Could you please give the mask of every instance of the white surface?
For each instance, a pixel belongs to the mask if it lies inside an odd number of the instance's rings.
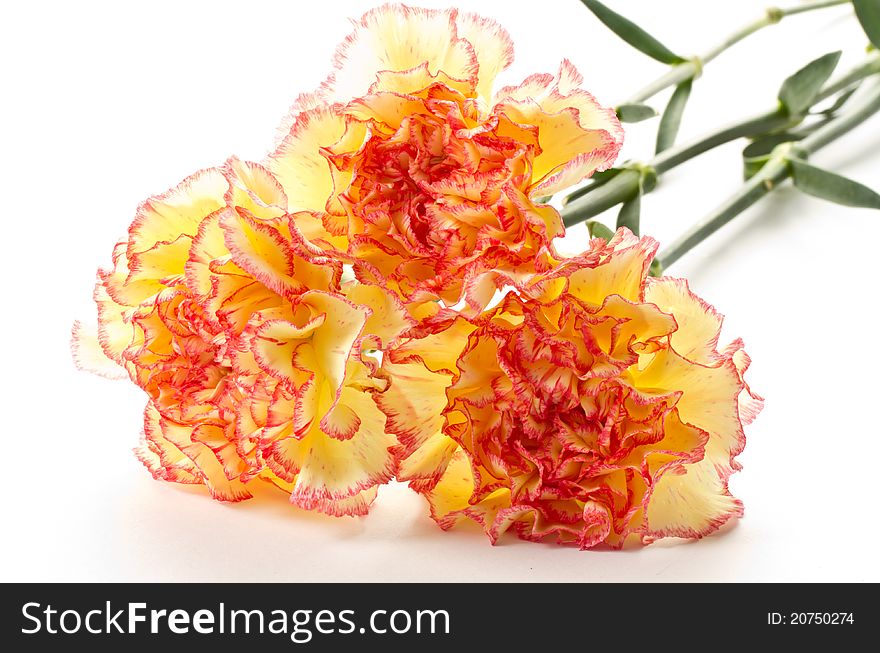
[[[295,510],[278,494],[233,506],[215,503],[196,490],[154,482],[130,453],[140,429],[141,393],[128,382],[111,382],[74,371],[67,349],[71,320],[93,315],[89,300],[95,267],[108,263],[113,242],[125,230],[138,202],[199,168],[220,163],[230,154],[259,159],[271,145],[277,122],[297,93],[312,89],[327,73],[332,49],[370,2],[83,2],[4,2],[0,21],[3,211],[2,430],[4,446],[0,580],[559,580],[880,580],[877,556],[878,371],[876,266],[880,218],[876,212],[843,209],[784,190],[743,216],[670,271],[690,278],[693,289],[728,316],[726,334],[744,337],[754,362],[749,381],[767,400],[766,410],[747,432],[749,443],[731,487],[746,503],[746,518],[727,532],[696,543],[665,543],[625,552],[587,552],[508,539],[495,548],[475,528],[443,533],[431,523],[421,499],[400,485],[384,488],[370,517],[338,520]],[[771,106],[779,81],[809,59],[844,44],[843,70],[863,56],[864,39],[845,7],[790,19],[750,39],[712,64],[696,85],[681,131],[686,139],[718,124]],[[515,81],[532,72],[552,71],[568,56],[586,76],[586,86],[606,104],[618,102],[663,70],[604,30],[576,0],[458,3],[502,21],[516,39],[516,62],[503,81]],[[643,231],[664,240],[673,236],[739,186],[738,143],[675,170],[644,203]],[[618,0],[611,5],[642,22],[674,49],[697,53],[763,9],[764,0],[729,2]],[[877,187],[880,179],[880,121],[876,118],[817,156],[815,161]],[[642,157],[651,151],[654,123],[629,127],[625,156]],[[569,237],[576,247],[584,232],[573,229]]]

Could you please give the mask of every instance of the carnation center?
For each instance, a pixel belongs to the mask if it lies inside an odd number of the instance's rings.
[[[518,231],[521,223],[516,203],[529,179],[531,152],[524,144],[497,134],[498,120],[492,116],[480,116],[473,102],[430,99],[420,103],[424,110],[404,116],[396,128],[378,120],[370,120],[367,140],[356,154],[347,156],[330,156],[335,166],[351,170],[351,182],[338,198],[359,231],[378,242],[388,243],[388,238],[410,255],[442,261],[483,253],[491,244],[486,239],[504,240],[503,232]]]
[[[134,320],[143,334],[144,346],[129,356],[136,368],[137,382],[150,394],[160,411],[182,415],[189,410],[202,404],[206,399],[222,390],[224,378],[230,370],[224,359],[224,339],[215,337],[216,327],[206,320],[202,309],[181,291],[162,301],[157,301],[150,312],[135,316]],[[158,351],[167,351],[163,356]]]
[[[497,400],[486,409],[501,412],[495,427],[483,430],[489,436],[483,445],[487,460],[498,462],[509,479],[513,503],[530,502],[541,499],[591,501],[605,505],[613,515],[625,512],[631,506],[635,487],[644,488],[640,475],[648,484],[658,465],[669,462],[668,456],[657,456],[656,447],[664,438],[664,425],[670,412],[674,411],[674,401],[665,396],[649,396],[639,392],[629,383],[626,365],[611,359],[600,351],[581,345],[584,341],[566,325],[558,334],[520,332],[518,336],[499,344],[499,361],[509,384],[496,384]],[[487,413],[485,418],[489,424],[493,418]]]

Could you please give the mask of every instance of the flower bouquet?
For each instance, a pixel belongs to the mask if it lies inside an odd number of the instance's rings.
[[[494,543],[506,530],[528,540],[617,548],[667,537],[701,538],[743,512],[727,485],[745,443],[744,427],[760,412],[762,400],[744,380],[750,361],[741,341],[719,343],[722,316],[681,279],[664,273],[682,254],[789,178],[806,193],[854,206],[880,208],[880,196],[866,187],[808,163],[809,155],[880,110],[880,56],[872,51],[859,67],[834,77],[839,52],[821,56],[787,78],[771,110],[680,145],[676,139],[693,83],[716,56],[744,38],[791,15],[850,3],[875,48],[880,40],[880,2],[869,0],[812,2],[770,11],[701,57],[682,58],[634,23],[596,0],[583,0],[586,9],[629,44],[669,66],[661,78],[614,108],[584,90],[582,77],[568,60],[553,74],[533,74],[515,85],[496,88],[495,79],[513,60],[513,42],[498,22],[462,11],[386,5],[365,13],[337,49],[330,74],[317,90],[300,96],[282,123],[276,145],[263,161],[226,160],[143,202],[96,282],[97,325],[74,324],[73,357],[82,369],[135,382],[148,396],[137,457],[157,480],[200,485],[216,500],[234,502],[251,498],[254,484],[270,483],[300,508],[338,516],[366,515],[383,485],[396,478],[424,497],[437,524],[445,530],[464,520],[477,521]],[[714,147],[741,138],[752,139],[744,153],[743,189],[657,255],[658,242],[640,234],[640,200],[668,170]],[[659,122],[656,153],[646,162],[617,162],[626,123],[657,116],[648,101],[670,86],[675,88]],[[586,220],[592,237],[577,256],[562,256],[553,244],[569,226]],[[591,219],[619,203],[615,229]]]

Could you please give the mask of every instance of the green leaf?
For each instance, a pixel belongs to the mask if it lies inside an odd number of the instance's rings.
[[[621,122],[630,123],[637,123],[649,119],[658,115],[656,110],[649,106],[644,104],[622,104],[615,109],[618,117]]]
[[[798,141],[805,137],[807,133],[779,132],[759,136],[743,149],[743,174],[746,181],[760,171],[769,159],[775,147],[783,143]]]
[[[859,87],[859,82],[850,88],[840,93],[832,104],[825,109],[820,111],[814,112],[817,115],[823,115],[829,117],[834,115],[845,105]]]
[[[640,234],[640,207],[641,191],[630,199],[623,203],[618,214],[616,225],[617,228],[626,227],[637,236]]]
[[[684,62],[684,58],[674,53],[652,36],[631,21],[613,11],[597,0],[581,0],[584,5],[604,24],[622,39],[638,50],[660,62],[672,65]]]
[[[781,86],[778,97],[782,105],[789,115],[795,116],[803,114],[812,104],[824,84],[832,74],[839,60],[841,52],[837,51],[825,55],[814,60],[786,79]]]
[[[655,168],[646,165],[639,168],[640,176],[639,183],[639,188],[642,194],[650,193],[657,187],[658,175]]]
[[[760,136],[756,138],[748,145],[743,149],[743,157],[747,159],[757,158],[769,155],[777,146],[783,143],[801,140],[805,135],[801,133],[789,132],[778,132]]]
[[[823,118],[806,125],[799,126],[796,130],[769,133],[755,137],[743,150],[742,154],[744,167],[743,171],[745,180],[749,179],[762,168],[769,159],[776,147],[784,143],[798,142],[826,125],[832,118],[822,113]]]
[[[597,221],[588,221],[587,224],[588,230],[591,238],[598,237],[605,239],[606,241],[611,239],[614,234],[607,226]]]
[[[880,48],[880,0],[853,0],[854,9],[857,17],[870,41],[875,47]]]
[[[692,86],[692,78],[677,85],[671,97],[661,118],[658,130],[655,150],[657,154],[674,145],[679,129],[684,109],[689,98]]]
[[[654,258],[650,266],[649,271],[649,276],[656,277],[661,277],[663,274],[663,267],[658,258]]]
[[[743,177],[745,181],[747,181],[760,171],[769,160],[771,155],[765,155],[757,157],[744,158],[743,163]]]
[[[867,208],[880,209],[880,194],[859,183],[836,174],[811,165],[799,159],[791,159],[790,162],[794,184],[797,188],[810,195],[846,206]]]
[[[603,185],[612,179],[625,169],[623,168],[613,167],[606,170],[594,173],[590,178],[593,186]]]

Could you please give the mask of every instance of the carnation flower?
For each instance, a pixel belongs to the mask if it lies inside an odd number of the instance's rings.
[[[135,453],[156,479],[202,485],[221,502],[247,500],[256,481],[272,483],[300,507],[339,516],[366,514],[380,485],[397,476],[427,498],[433,518],[445,529],[467,518],[480,523],[494,543],[508,529],[528,540],[550,539],[587,548],[674,536],[700,538],[743,511],[727,486],[745,442],[743,427],[762,407],[742,378],[750,362],[739,340],[718,350],[722,317],[690,291],[685,280],[647,278],[656,243],[621,229],[611,240],[593,239],[587,252],[564,260],[552,246],[564,225],[547,197],[613,165],[624,137],[616,115],[580,87],[582,78],[567,60],[555,74],[532,75],[518,85],[494,90],[496,77],[513,61],[509,35],[493,21],[470,14],[387,5],[366,13],[336,52],[333,72],[315,93],[300,96],[281,130],[278,145],[262,164],[233,160],[195,174],[178,186],[143,203],[95,288],[99,327],[73,326],[74,357],[79,367],[110,376],[127,376],[147,393],[142,442]]]
[[[478,281],[509,288],[499,304],[472,318],[442,312],[432,321],[434,332],[423,340],[404,343],[387,354],[391,388],[379,399],[401,441],[403,456],[399,477],[428,498],[433,518],[445,529],[468,517],[482,525],[494,543],[508,528],[528,541],[549,538],[587,548],[602,544],[618,548],[628,541],[648,542],[664,536],[703,537],[743,510],[728,489],[728,477],[740,467],[735,459],[745,444],[742,425],[754,418],[761,404],[742,379],[749,362],[739,340],[719,351],[717,345],[722,317],[691,292],[683,279],[648,279],[646,274],[657,245],[649,238],[638,239],[622,228],[610,242],[594,238],[588,251],[522,283],[491,273]]]
[[[287,198],[275,178],[262,166],[233,159],[223,167],[201,171],[166,193],[142,203],[126,238],[114,250],[112,269],[100,271],[95,291],[99,324],[96,341],[80,324],[74,328],[75,354],[83,367],[108,369],[112,361],[148,394],[143,441],[135,453],[157,479],[206,485],[215,499],[235,502],[252,496],[247,486],[254,478],[270,482],[290,493],[293,503],[333,514],[363,514],[376,495],[376,487],[394,476],[393,437],[384,432],[385,419],[372,397],[388,386],[375,361],[363,352],[388,346],[410,323],[398,301],[381,288],[341,282],[342,265],[308,242],[287,215]]]
[[[465,281],[486,270],[501,269],[513,275],[547,271],[557,260],[550,241],[564,232],[558,212],[540,200],[613,164],[622,143],[622,130],[613,110],[601,107],[590,94],[579,88],[581,77],[568,61],[563,62],[557,75],[533,75],[520,84],[491,93],[496,75],[511,63],[514,51],[508,34],[493,21],[452,10],[428,10],[387,5],[366,13],[337,51],[334,72],[317,93],[299,98],[281,142],[265,164],[279,179],[302,230],[318,245],[346,254],[361,279],[387,286],[408,302],[444,299],[449,305],[458,302]]]

